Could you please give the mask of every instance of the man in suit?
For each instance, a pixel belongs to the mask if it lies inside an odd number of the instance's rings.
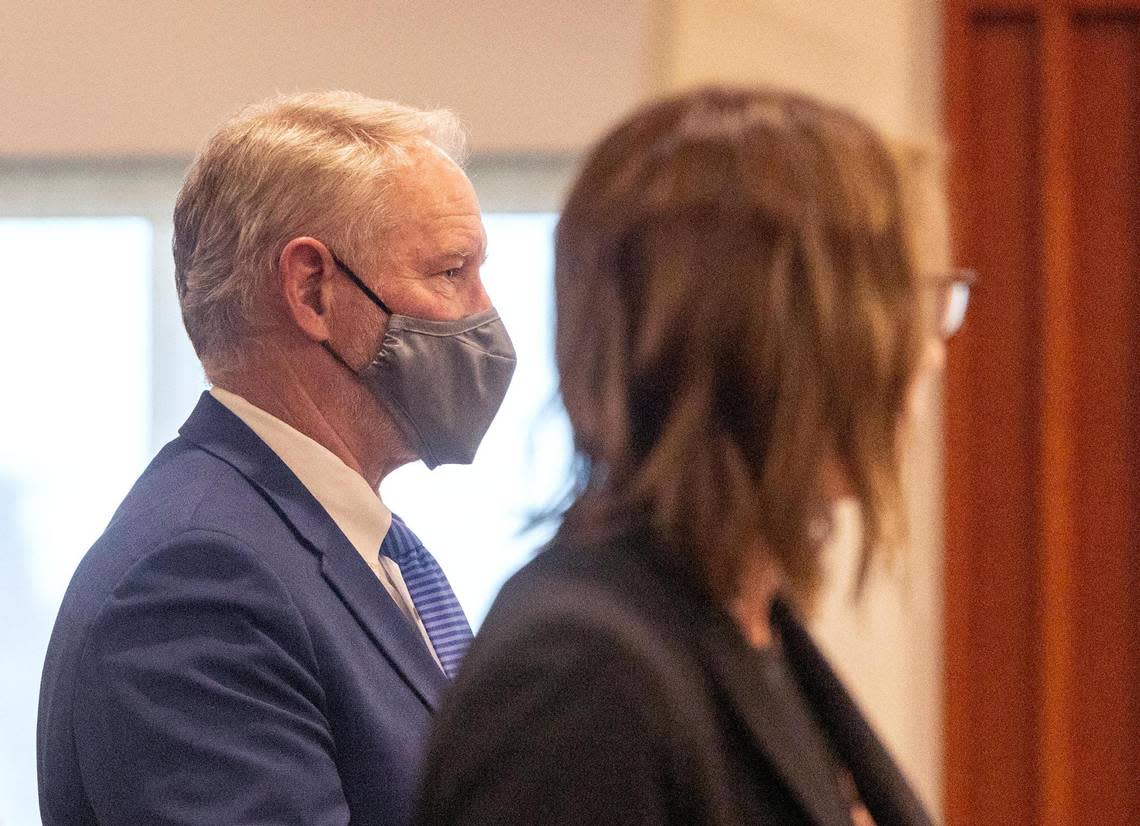
[[[514,349],[479,280],[486,239],[474,190],[458,165],[463,136],[453,117],[342,93],[282,97],[250,108],[219,129],[190,169],[175,210],[176,281],[185,324],[211,385],[181,430],[145,471],[79,567],[61,607],[46,661],[41,691],[38,750],[41,809],[45,824],[403,824],[409,820],[421,751],[435,703],[470,640],[471,631],[438,564],[376,494],[384,475],[410,461],[469,463],[506,390],[514,366]]]

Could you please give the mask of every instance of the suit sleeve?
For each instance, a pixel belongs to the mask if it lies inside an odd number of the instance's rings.
[[[100,823],[115,826],[131,824],[348,824],[349,814],[336,766],[314,654],[303,620],[280,581],[237,540],[219,533],[193,530],[145,556],[128,571],[91,627],[81,661],[74,715],[76,744],[83,778]]]
[[[650,826],[668,822],[669,775],[664,733],[654,715],[653,680],[642,658],[609,634],[572,622],[552,622],[531,628],[502,644],[486,640],[486,648],[478,643],[438,718],[421,792],[418,826],[467,826],[499,824]]]

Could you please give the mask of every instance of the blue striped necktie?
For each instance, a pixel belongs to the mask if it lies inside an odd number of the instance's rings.
[[[391,525],[380,547],[380,554],[394,560],[399,567],[407,589],[445,673],[450,678],[454,678],[460,663],[473,638],[471,629],[464,613],[441,567],[416,536],[399,517],[393,514]]]

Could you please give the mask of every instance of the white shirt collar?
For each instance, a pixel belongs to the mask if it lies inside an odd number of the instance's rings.
[[[380,545],[391,524],[391,513],[365,479],[324,446],[236,394],[214,385],[210,390],[211,395],[240,419],[277,454],[326,511],[349,541],[370,566],[374,567]]]

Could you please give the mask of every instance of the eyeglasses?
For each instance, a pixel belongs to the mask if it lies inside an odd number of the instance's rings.
[[[929,295],[932,302],[927,312],[934,336],[945,340],[950,338],[959,331],[964,321],[969,299],[971,287],[977,279],[976,271],[968,269],[954,269],[944,272],[929,273],[922,276],[925,285],[931,289]]]

